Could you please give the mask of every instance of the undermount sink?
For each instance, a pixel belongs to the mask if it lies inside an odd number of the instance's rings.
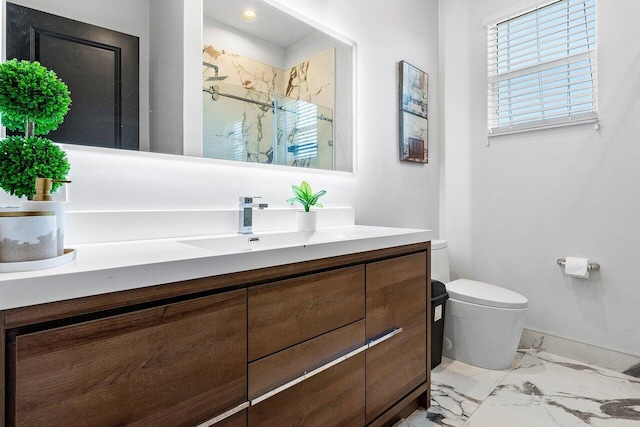
[[[277,232],[268,232],[245,235],[224,236],[183,240],[179,241],[180,243],[205,249],[217,253],[233,253],[264,250],[288,247],[295,247],[340,241],[347,239],[347,235],[343,233],[330,231],[317,230],[313,232],[299,232],[295,231]]]

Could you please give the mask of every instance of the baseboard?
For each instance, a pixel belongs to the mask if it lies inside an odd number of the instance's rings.
[[[520,349],[537,349],[547,351],[550,353],[569,358],[585,363],[640,378],[640,356],[635,356],[596,346],[528,329],[524,329],[521,337],[520,344]]]

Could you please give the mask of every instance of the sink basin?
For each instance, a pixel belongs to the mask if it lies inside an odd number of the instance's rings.
[[[219,254],[223,254],[274,249],[288,247],[297,247],[338,241],[347,239],[347,235],[339,232],[317,230],[313,232],[298,232],[294,231],[280,232],[269,232],[246,235],[230,235],[216,237],[191,239],[178,241],[180,243],[205,249]]]

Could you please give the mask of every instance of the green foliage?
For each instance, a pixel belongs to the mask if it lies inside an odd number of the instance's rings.
[[[306,212],[308,212],[311,206],[323,207],[321,203],[318,203],[318,199],[325,194],[326,194],[326,190],[321,190],[317,193],[313,194],[312,190],[309,184],[305,181],[303,181],[300,186],[292,185],[292,190],[295,196],[295,197],[287,199],[287,202],[291,205],[297,202],[303,205]]]
[[[13,60],[0,64],[0,111],[2,124],[13,131],[27,132],[28,122],[33,124],[33,134],[45,134],[57,128],[62,123],[71,103],[68,87],[54,72],[47,69],[37,62]],[[0,187],[12,195],[19,197],[26,196],[31,199],[35,193],[35,181],[37,177],[59,179],[65,179],[70,168],[65,152],[51,141],[47,139],[27,135],[27,137],[19,136],[12,136],[0,141]],[[53,183],[52,191],[57,190],[61,184]]]
[[[60,179],[65,179],[70,168],[65,152],[50,140],[39,137],[32,137],[12,136],[0,141],[0,187],[12,195],[19,197],[26,196],[31,199],[35,193],[35,181],[37,177]],[[61,183],[53,183],[52,192],[58,189]]]
[[[27,121],[34,122],[34,134],[41,135],[56,129],[62,123],[71,103],[70,93],[66,84],[52,71],[48,70],[37,62],[21,61],[14,59],[0,65],[0,112],[2,116],[2,124],[11,130],[25,132],[27,127]]]

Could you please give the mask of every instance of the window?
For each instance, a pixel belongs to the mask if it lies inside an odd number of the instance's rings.
[[[527,13],[490,25],[488,29],[488,119],[489,135],[493,135],[595,121],[597,117],[596,54],[596,0],[562,0],[545,5]]]

